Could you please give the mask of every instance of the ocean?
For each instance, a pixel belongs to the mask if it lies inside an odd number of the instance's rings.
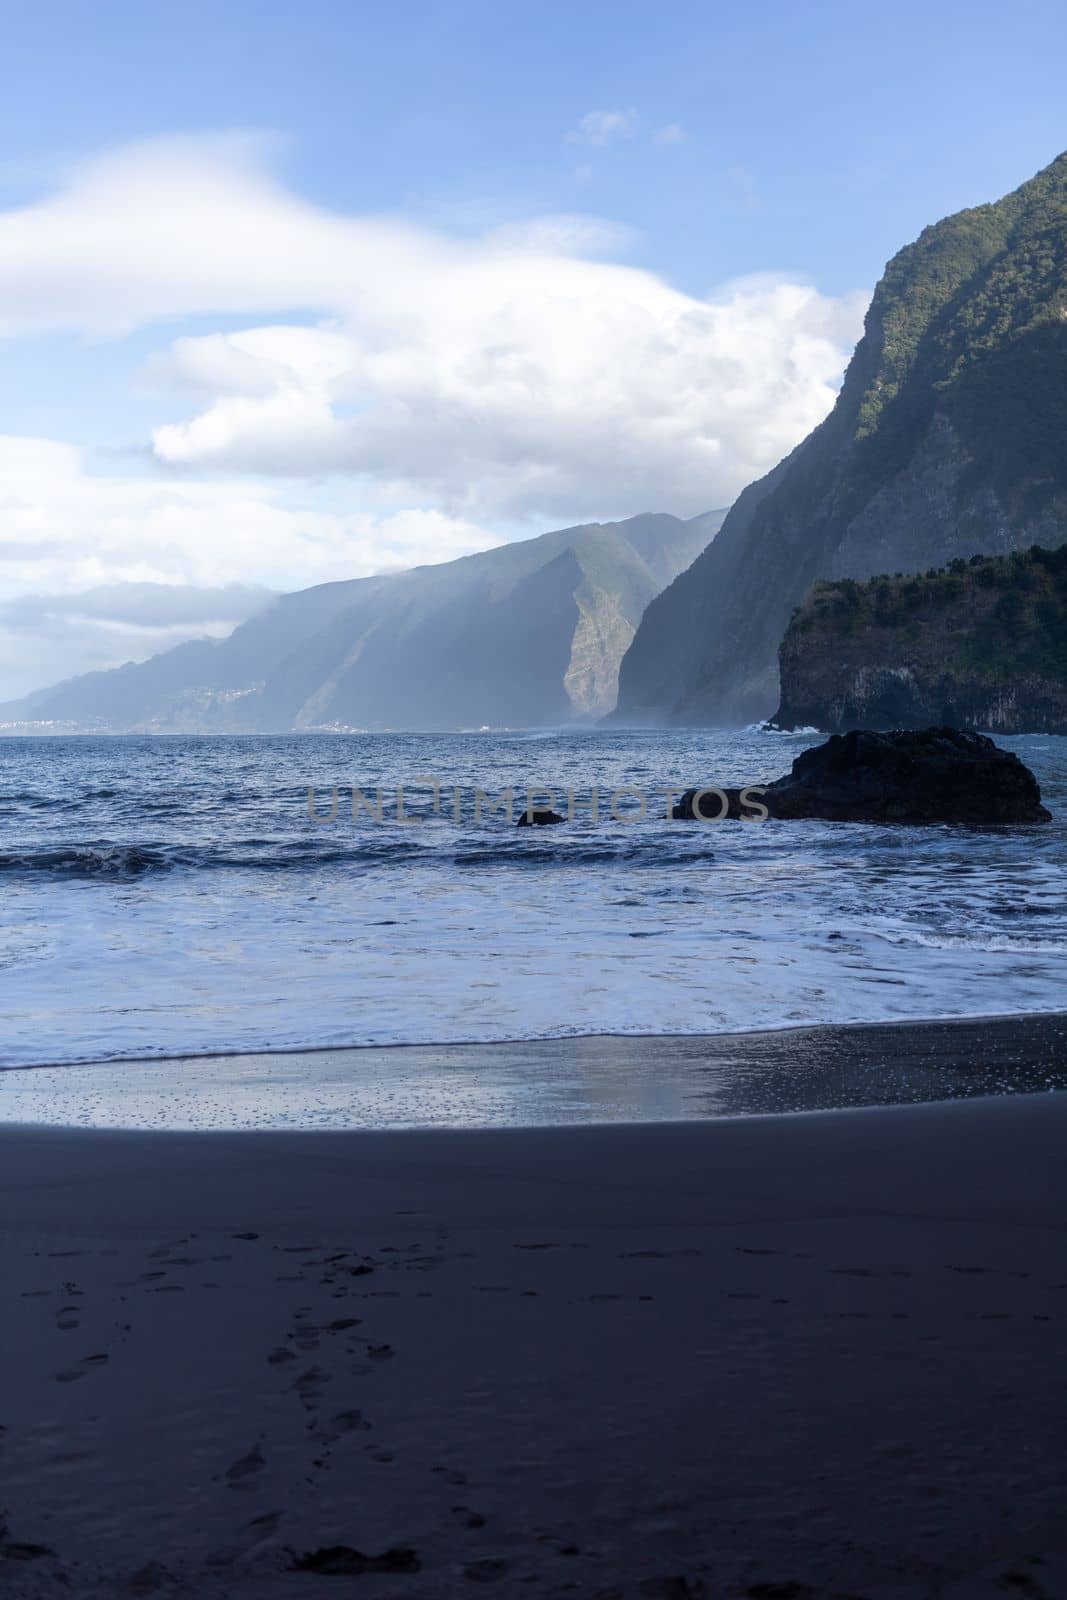
[[[767,782],[821,736],[704,730],[596,731],[529,733],[11,738],[0,741],[1,1067],[354,1045],[543,1039],[580,1035],[736,1033],[816,1024],[1055,1011],[1067,995],[1067,739],[1039,736],[1000,739],[1037,772],[1053,824],[980,831],[816,823],[669,823],[660,787]],[[573,823],[519,830],[498,810],[474,816],[474,795],[530,786],[580,797]],[[350,802],[354,784],[370,802],[382,788],[382,820]],[[600,816],[589,815],[591,788],[600,790]]]

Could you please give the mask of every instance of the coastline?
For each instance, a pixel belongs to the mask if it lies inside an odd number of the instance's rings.
[[[1034,1594],[1058,1594],[1066,1576],[1062,1384],[1067,1097],[1048,1093],[866,1110],[639,1126],[195,1133],[0,1126],[0,1250],[10,1312],[0,1405],[0,1575],[14,1600],[134,1595],[288,1598],[316,1588],[300,1559],[338,1546],[393,1566],[349,1566],[361,1595],[435,1600],[490,1581],[499,1593],[644,1596],[864,1595],[869,1600],[980,1600],[1022,1573]]]
[[[0,1122],[109,1127],[193,1129],[499,1127],[671,1122],[838,1109],[1067,1088],[1067,1011],[872,1023],[822,1024],[726,1034],[591,1034],[500,1042],[366,1045],[13,1067],[0,1071]]]

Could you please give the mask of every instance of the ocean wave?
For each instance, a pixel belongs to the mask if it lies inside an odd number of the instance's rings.
[[[501,840],[500,845],[469,846],[456,851],[450,859],[459,867],[476,867],[497,866],[528,868],[551,866],[594,866],[603,864],[662,865],[675,861],[679,864],[696,859],[713,860],[711,851],[686,852],[675,855],[665,853],[661,841],[648,840],[638,845],[625,840],[587,841],[578,846],[562,841],[558,845],[545,842],[530,844],[524,839]]]
[[[32,875],[38,873],[71,878],[134,878],[153,871],[167,870],[178,863],[176,853],[155,846],[116,845],[80,845],[0,853],[0,873]]]
[[[903,932],[888,932],[872,929],[874,936],[896,946],[914,946],[925,949],[949,951],[965,950],[980,953],[1022,955],[1029,954],[1044,956],[1067,955],[1067,941],[1060,939],[1036,940],[1014,935],[985,932],[965,933],[925,933],[918,930]]]
[[[263,841],[260,850],[253,843],[232,847],[95,842],[61,847],[0,852],[0,875],[65,877],[75,879],[124,879],[183,870],[229,870],[240,869],[266,872],[406,862],[420,854],[420,846],[404,841],[383,839],[352,847],[332,847],[318,841],[276,846]]]
[[[528,831],[487,832],[483,840],[445,838],[439,833],[418,837],[389,829],[351,843],[335,842],[323,836],[284,841],[257,837],[215,845],[184,842],[95,840],[47,847],[26,847],[0,852],[0,875],[119,879],[180,871],[280,873],[379,866],[537,869],[626,865],[635,869],[690,866],[715,860],[718,854],[707,837],[679,827],[668,842],[661,831],[637,837],[620,829],[600,836],[546,838],[543,831],[531,837]]]

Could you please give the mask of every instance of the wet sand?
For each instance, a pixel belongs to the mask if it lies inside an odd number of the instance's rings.
[[[652,1122],[918,1102],[1067,1087],[1067,1014],[1041,1014],[811,1026],[734,1034],[655,1036],[599,1035],[492,1043],[351,1047],[132,1060],[0,1070],[0,1122],[43,1122],[55,1125],[160,1129],[521,1127],[613,1122]]]
[[[137,1595],[227,1597],[504,1595],[981,1600],[982,1596],[1067,1594],[1065,1330],[1067,1326],[1067,1095],[1041,1094],[802,1116],[600,1127],[353,1132],[152,1133],[0,1126],[0,1257],[4,1302],[0,1380],[0,1592],[17,1600]]]

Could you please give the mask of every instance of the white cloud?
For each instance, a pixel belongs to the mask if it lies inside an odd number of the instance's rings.
[[[87,471],[81,453],[73,446],[46,439],[0,436],[0,581],[5,595],[67,594],[110,582],[211,586],[257,583],[284,590],[468,553],[498,543],[493,534],[433,509],[403,509],[377,516],[357,510],[311,510],[293,505],[288,485],[236,477],[208,479],[96,474]]]
[[[576,127],[567,136],[568,142],[598,147],[605,147],[618,140],[631,137],[636,129],[638,119],[635,111],[595,110],[583,116]]]
[[[0,639],[0,703],[66,675],[146,657],[185,638],[226,634],[248,609],[248,585],[260,583],[281,591],[451,558],[498,544],[497,535],[437,510],[406,507],[376,515],[357,509],[310,510],[293,502],[290,486],[232,477],[223,480],[91,474],[76,447],[46,439],[0,436]],[[166,585],[170,591],[147,596],[142,585]],[[189,595],[189,585],[214,591],[210,596]],[[222,585],[238,585],[236,596],[219,595]]]
[[[29,594],[0,602],[0,700],[11,699],[75,673],[110,667],[149,656],[190,639],[226,636],[234,626],[268,605],[273,597],[268,589],[236,584],[208,589],[172,584],[119,583],[96,586],[70,594]]]
[[[394,217],[341,215],[307,203],[272,176],[261,140],[168,139],[121,150],[86,164],[46,200],[0,213],[0,333],[21,337],[64,330],[100,339],[181,317],[243,319],[244,329],[161,340],[150,376],[171,386],[170,420],[151,430],[156,476],[104,477],[90,472],[75,451],[50,441],[0,445],[0,541],[7,592],[78,587],[118,579],[209,584],[251,580],[283,588],[486,547],[494,533],[663,508],[687,514],[728,502],[824,417],[859,325],[864,296],[825,297],[806,284],[752,278],[698,297],[679,292],[653,273],[601,258],[627,248],[624,232],[594,217],[543,217],[470,237],[413,225]],[[586,142],[620,137],[633,126],[632,112],[601,112],[586,117]]]
[[[672,122],[656,130],[653,135],[653,142],[658,146],[667,147],[683,143],[686,137],[685,131],[679,123]]]
[[[572,520],[657,507],[691,513],[727,501],[786,452],[825,415],[862,310],[860,300],[829,300],[807,286],[758,280],[737,283],[702,301],[680,294],[646,272],[579,261],[489,256],[442,269],[420,294],[317,329],[274,325],[176,342],[169,358],[170,376],[214,397],[192,417],[154,430],[156,456],[170,466],[261,474],[356,474],[398,499],[438,505],[480,523],[529,517]]]

